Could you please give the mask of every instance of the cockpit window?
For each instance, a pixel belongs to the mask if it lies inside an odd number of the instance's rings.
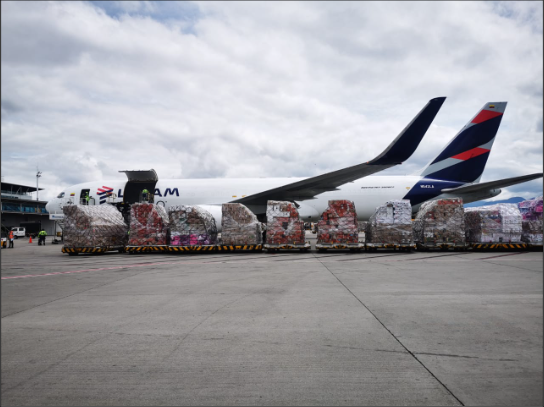
[[[63,198],[65,194],[65,192],[61,192],[57,197],[58,198]]]

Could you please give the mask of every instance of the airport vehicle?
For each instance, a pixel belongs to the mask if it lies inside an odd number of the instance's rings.
[[[2,248],[6,248],[7,246],[7,234],[2,231],[1,236],[1,246]]]
[[[143,188],[153,192],[154,203],[168,207],[176,205],[197,205],[209,211],[215,217],[217,225],[221,225],[221,204],[229,202],[244,204],[257,215],[260,221],[265,221],[266,204],[268,200],[292,201],[296,204],[302,221],[317,221],[331,199],[348,199],[355,203],[359,220],[366,220],[373,214],[376,207],[391,199],[410,199],[414,214],[423,202],[431,199],[458,197],[468,203],[497,196],[503,188],[542,177],[542,172],[483,183],[479,182],[488,158],[506,106],[506,102],[486,103],[424,170],[421,174],[410,176],[369,176],[378,172],[402,163],[413,154],[445,99],[441,97],[432,99],[386,149],[374,159],[367,162],[310,178],[228,179],[173,179],[159,180],[155,171],[121,171],[127,175],[128,181],[100,181],[78,184],[66,189],[45,206],[53,217],[62,213],[62,206],[77,203],[89,193],[96,205],[111,203],[127,208],[128,204],[140,201]]]
[[[20,237],[25,237],[26,235],[26,229],[23,227],[14,227],[11,229],[13,232],[14,238],[17,239]]]

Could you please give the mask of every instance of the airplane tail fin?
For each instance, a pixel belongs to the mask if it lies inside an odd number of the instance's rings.
[[[483,108],[469,121],[444,149],[422,172],[421,176],[428,178],[461,182],[474,182],[480,178],[483,172],[504,113],[507,102],[491,102],[485,104]]]

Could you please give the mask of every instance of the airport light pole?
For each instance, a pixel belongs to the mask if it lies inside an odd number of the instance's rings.
[[[39,171],[38,170],[36,174],[37,190],[37,202],[39,199],[39,190],[38,186],[39,182],[38,183],[39,179],[39,176],[40,178],[42,173]]]

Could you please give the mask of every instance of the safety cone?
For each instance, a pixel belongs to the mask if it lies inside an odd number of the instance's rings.
[[[32,236],[30,235],[29,239],[29,243],[32,243]]]

